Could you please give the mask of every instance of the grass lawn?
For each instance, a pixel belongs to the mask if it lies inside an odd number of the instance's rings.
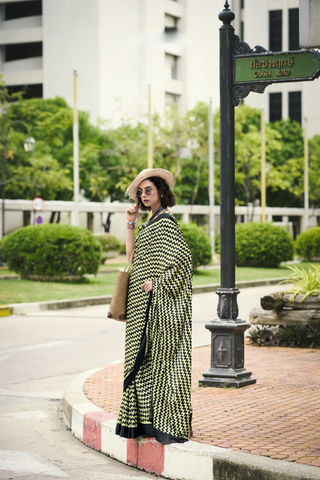
[[[112,295],[117,275],[117,273],[109,273],[111,274],[84,279],[83,283],[72,283],[66,282],[62,283],[33,281],[25,280],[4,280],[0,282],[0,304],[20,303],[78,298],[90,296],[96,296],[108,294]],[[272,278],[279,277],[284,277],[291,273],[286,266],[282,266],[276,269],[241,267],[236,268],[236,281],[253,280]],[[201,270],[198,274],[194,275],[193,280],[193,285],[202,285],[220,282],[220,268]],[[120,268],[125,264],[121,263],[104,266],[109,269]],[[309,265],[307,262],[303,262],[298,265],[307,269]]]

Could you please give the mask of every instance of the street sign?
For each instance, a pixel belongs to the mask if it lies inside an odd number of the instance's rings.
[[[43,219],[42,216],[38,215],[36,218],[36,224],[38,224],[38,225],[43,223]]]
[[[44,208],[45,204],[43,199],[39,197],[37,197],[33,199],[32,203],[32,207],[34,211],[42,211]]]
[[[279,52],[275,53],[271,52],[267,52],[256,54],[242,55],[234,56],[234,84],[264,83],[277,83],[313,80],[319,77],[320,73],[320,53],[313,50],[311,51],[304,51]]]

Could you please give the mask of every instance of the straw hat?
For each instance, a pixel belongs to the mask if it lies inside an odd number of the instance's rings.
[[[167,170],[159,168],[154,168],[152,169],[146,169],[140,172],[139,174],[127,189],[126,193],[131,199],[136,200],[136,192],[140,183],[146,179],[150,177],[157,176],[163,178],[168,184],[171,189],[174,183],[174,178],[172,174]]]

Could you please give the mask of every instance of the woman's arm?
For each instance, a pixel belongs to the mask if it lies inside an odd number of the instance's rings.
[[[138,216],[138,208],[135,204],[126,210],[127,229],[126,240],[126,250],[127,260],[129,260],[131,256],[134,249],[135,238],[134,237],[134,225],[130,224],[129,226],[128,222],[132,222],[135,223]]]

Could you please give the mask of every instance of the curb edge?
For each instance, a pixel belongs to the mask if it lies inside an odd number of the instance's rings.
[[[48,310],[52,311],[64,309],[90,306],[106,304],[111,304],[112,295],[104,295],[102,296],[86,297],[75,299],[69,299],[46,301],[41,302],[23,303],[9,304],[8,307],[13,309],[13,314],[18,315],[26,315]],[[245,281],[236,283],[236,287],[241,288],[245,288],[269,285],[275,285],[282,281],[287,279],[287,277],[279,277],[277,278],[273,278],[262,280]],[[192,290],[193,294],[212,292],[214,292],[220,287],[220,283],[213,284],[194,286]]]
[[[213,480],[217,478],[227,478],[231,480],[246,480],[251,477],[260,480],[320,480],[320,469],[312,466],[296,464],[213,446],[202,444],[192,441],[181,444],[161,445],[155,439],[139,437],[138,439],[125,439],[115,435],[116,417],[96,406],[87,398],[83,391],[84,384],[88,377],[105,367],[105,366],[85,372],[74,379],[67,387],[64,393],[63,408],[63,415],[65,423],[76,438],[86,445],[123,463],[174,480]]]

